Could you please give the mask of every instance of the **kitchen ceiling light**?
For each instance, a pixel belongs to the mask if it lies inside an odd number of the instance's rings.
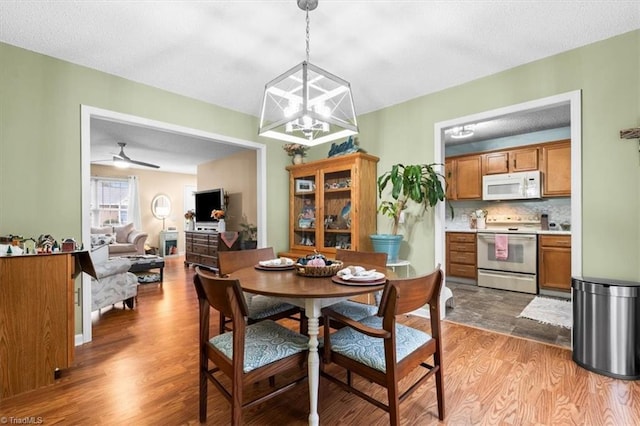
[[[451,134],[450,136],[455,139],[460,139],[469,137],[473,135],[474,131],[475,125],[466,125],[464,126],[458,126],[451,129]]]
[[[265,85],[265,89],[260,119],[259,135],[288,142],[312,146],[358,134],[357,123],[350,84],[346,81],[314,65],[309,62],[309,11],[317,8],[318,0],[297,0],[298,6],[306,12],[306,60],[287,71]]]

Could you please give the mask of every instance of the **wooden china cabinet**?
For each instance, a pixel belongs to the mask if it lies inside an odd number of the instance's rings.
[[[330,258],[335,258],[336,248],[366,251],[373,251],[369,235],[376,233],[377,219],[377,199],[376,186],[378,157],[363,153],[354,153],[301,164],[288,166],[289,176],[289,251],[279,254],[295,259],[317,251]]]

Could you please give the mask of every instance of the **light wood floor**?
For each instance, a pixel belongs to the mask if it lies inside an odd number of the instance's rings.
[[[163,290],[153,283],[140,288],[137,307],[132,311],[119,306],[105,310],[94,319],[94,341],[76,348],[75,366],[64,372],[62,378],[49,387],[0,401],[0,416],[19,419],[29,416],[40,417],[45,424],[84,425],[106,424],[173,425],[198,423],[197,330],[197,303],[191,279],[194,270],[183,268],[182,258],[168,259]],[[589,372],[575,365],[567,349],[451,323],[444,322],[444,363],[447,416],[444,425],[498,424],[503,425],[640,425],[640,383],[612,379]],[[321,379],[319,409],[321,425],[388,425],[386,413]],[[307,425],[308,400],[306,383],[261,406],[245,411],[244,423],[254,425]],[[400,406],[404,425],[438,424],[434,386],[429,382]],[[230,413],[227,402],[210,386],[208,425],[220,425],[229,423]],[[429,329],[424,318],[410,317],[402,321],[416,327]]]

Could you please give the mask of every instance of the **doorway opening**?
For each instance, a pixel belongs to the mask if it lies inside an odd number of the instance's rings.
[[[571,198],[570,202],[571,210],[571,276],[578,276],[582,275],[582,204],[581,189],[582,175],[581,152],[581,92],[578,90],[518,104],[440,122],[434,125],[434,158],[436,162],[445,163],[445,136],[455,128],[463,129],[471,123],[487,122],[498,118],[509,117],[543,109],[566,105],[569,109],[570,119],[571,161]],[[446,214],[445,203],[440,203],[436,206],[435,223],[435,252],[436,262],[446,266]]]
[[[82,214],[82,241],[90,241],[90,205],[91,195],[90,187],[91,153],[91,127],[92,119],[104,120],[172,133],[180,135],[233,145],[256,151],[257,172],[256,179],[258,241],[266,241],[266,235],[266,145],[255,142],[244,140],[169,123],[103,109],[85,105],[81,105],[81,173],[82,187],[81,194]],[[82,301],[82,335],[76,335],[75,344],[80,345],[92,340],[91,307],[91,278],[83,274],[81,287]]]

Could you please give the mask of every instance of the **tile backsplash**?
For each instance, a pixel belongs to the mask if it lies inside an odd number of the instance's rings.
[[[519,200],[498,202],[490,201],[450,201],[454,211],[454,216],[452,220],[449,209],[447,209],[447,216],[445,225],[449,229],[465,229],[469,228],[469,214],[478,209],[482,209],[487,210],[488,215],[518,215],[522,216],[548,214],[549,218],[549,223],[571,223],[571,199],[567,197],[555,198],[536,200]]]

